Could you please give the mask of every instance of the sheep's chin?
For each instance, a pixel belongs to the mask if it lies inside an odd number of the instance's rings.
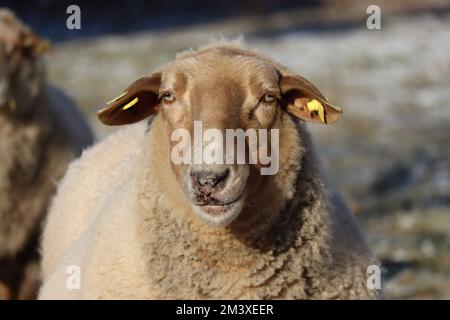
[[[222,206],[214,205],[205,205],[201,206],[193,205],[194,213],[206,224],[210,226],[217,227],[224,227],[228,225],[237,218],[242,210],[244,202],[243,199],[237,201],[227,205]]]

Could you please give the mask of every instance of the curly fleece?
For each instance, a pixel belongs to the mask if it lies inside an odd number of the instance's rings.
[[[71,299],[354,299],[377,298],[377,291],[367,289],[367,266],[377,263],[370,252],[354,218],[337,196],[327,192],[320,177],[310,139],[302,122],[294,120],[287,114],[283,114],[280,135],[280,168],[277,174],[270,177],[264,187],[251,203],[247,203],[238,219],[224,229],[206,226],[193,214],[192,208],[171,171],[169,147],[166,143],[164,122],[160,115],[155,116],[150,126],[141,123],[124,128],[84,153],[81,158],[73,163],[61,184],[50,211],[43,236],[43,285],[40,291],[40,299],[66,298]],[[74,289],[67,285],[72,275],[67,273],[68,266],[79,266],[81,280],[80,287]]]

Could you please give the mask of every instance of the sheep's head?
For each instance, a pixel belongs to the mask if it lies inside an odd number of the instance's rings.
[[[24,114],[30,110],[44,83],[44,68],[41,56],[48,48],[48,43],[38,37],[9,11],[1,8],[0,13],[0,112],[4,112]]]
[[[163,118],[167,131],[167,142],[171,147],[172,168],[195,213],[209,225],[226,226],[239,215],[245,203],[264,183],[264,174],[276,174],[278,163],[269,163],[262,161],[261,154],[270,155],[270,160],[277,162],[278,134],[276,130],[281,129],[281,114],[285,112],[304,120],[328,124],[337,120],[342,113],[341,109],[330,104],[310,82],[275,63],[248,51],[228,46],[217,46],[184,54],[151,75],[140,79],[127,88],[123,94],[111,101],[107,107],[97,114],[102,123],[109,125],[119,125],[137,122],[157,112]],[[239,132],[243,137],[243,149],[239,148]],[[267,140],[261,144],[264,134]]]

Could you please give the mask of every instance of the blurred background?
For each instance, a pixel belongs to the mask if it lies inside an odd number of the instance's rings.
[[[13,9],[19,17],[39,34],[51,40],[54,48],[47,58],[49,80],[71,96],[89,118],[99,141],[114,130],[100,125],[95,118],[95,111],[111,98],[116,96],[131,82],[173,58],[177,52],[207,43],[212,39],[244,37],[247,45],[291,68],[317,85],[330,101],[344,108],[344,115],[335,126],[309,125],[329,184],[344,195],[367,234],[372,248],[385,267],[384,284],[386,298],[427,298],[450,299],[450,0],[375,1],[355,0],[296,0],[241,0],[201,1],[161,0],[145,1],[121,0],[110,2],[45,0],[35,1],[2,0],[0,5]],[[67,30],[66,25],[66,7],[76,3],[81,9],[81,30]],[[381,30],[368,30],[366,26],[367,8],[371,3],[381,7]]]

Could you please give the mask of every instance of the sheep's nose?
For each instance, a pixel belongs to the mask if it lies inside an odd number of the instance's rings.
[[[195,189],[202,192],[211,193],[214,188],[218,187],[220,183],[225,181],[230,173],[228,168],[220,172],[202,171],[194,171],[190,172],[193,185]]]

